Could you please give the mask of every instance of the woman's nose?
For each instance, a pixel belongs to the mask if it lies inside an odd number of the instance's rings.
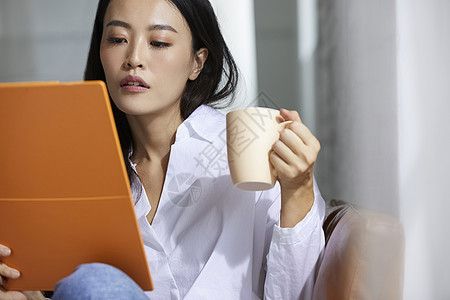
[[[127,56],[126,63],[127,67],[130,68],[143,68],[144,66],[144,53],[142,47],[139,43],[134,44],[136,45],[130,45],[129,52]]]

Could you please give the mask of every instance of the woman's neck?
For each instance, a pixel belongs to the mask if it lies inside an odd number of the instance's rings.
[[[183,121],[178,107],[168,111],[165,113],[156,113],[151,115],[139,116],[135,116],[127,115],[128,122],[133,136],[133,153],[131,158],[134,163],[138,163],[144,160],[155,162],[160,161],[168,157],[171,145],[175,142],[175,136],[178,127]]]

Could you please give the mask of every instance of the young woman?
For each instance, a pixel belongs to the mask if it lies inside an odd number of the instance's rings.
[[[284,119],[293,121],[281,134],[270,155],[270,160],[277,171],[279,182],[273,189],[261,192],[240,191],[232,185],[226,160],[225,121],[224,115],[212,108],[234,92],[238,78],[236,66],[220,32],[214,12],[208,0],[100,0],[96,17],[85,76],[87,80],[105,80],[111,97],[114,114],[135,200],[135,209],[144,242],[155,290],[146,294],[153,299],[289,299],[309,298],[314,276],[314,269],[324,245],[322,223],[325,207],[313,177],[314,164],[320,148],[319,142],[302,123],[296,111],[280,110]],[[85,265],[57,286],[55,298],[74,296],[87,297],[86,293],[115,294],[119,282],[130,280],[123,275],[120,280],[107,274],[116,272],[103,265]],[[10,268],[2,264],[0,268],[2,279],[15,277]],[[132,286],[133,294],[146,295],[136,286]],[[0,298],[5,297],[13,292],[1,291]],[[0,252],[7,256],[8,250],[0,246]],[[131,289],[132,284],[123,284]]]

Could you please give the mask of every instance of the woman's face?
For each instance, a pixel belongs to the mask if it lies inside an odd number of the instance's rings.
[[[106,78],[108,89],[113,100],[117,107],[128,115],[144,115],[164,112],[169,109],[178,108],[182,93],[188,79],[195,80],[208,53],[200,52],[192,53],[192,37],[187,23],[176,7],[166,0],[111,0],[105,15],[103,27],[103,34],[100,47],[100,55]]]

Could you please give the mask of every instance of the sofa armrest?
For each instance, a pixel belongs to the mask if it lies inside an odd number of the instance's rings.
[[[356,208],[345,202],[333,200],[328,208],[326,218],[323,226],[325,234],[326,244],[317,273],[313,296],[313,299],[402,299],[403,289],[404,249],[404,236],[403,227],[398,220],[385,214]]]

